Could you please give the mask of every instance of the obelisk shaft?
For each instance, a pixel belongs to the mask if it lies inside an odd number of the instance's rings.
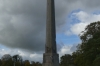
[[[55,22],[55,11],[54,4],[54,0],[47,0],[47,14],[46,27],[46,40],[45,49],[45,53],[43,55],[43,66],[59,66],[59,55],[57,54],[56,45],[56,35]]]
[[[47,0],[47,15],[46,28],[46,50],[45,48],[46,53],[50,53],[48,52],[52,53],[56,53],[56,37],[55,24],[55,11],[54,4],[54,0]]]

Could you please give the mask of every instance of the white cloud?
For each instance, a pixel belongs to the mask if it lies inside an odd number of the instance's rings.
[[[79,35],[83,30],[84,32],[85,27],[89,24],[93,22],[100,21],[100,14],[96,14],[88,13],[84,11],[79,11],[81,12],[73,13],[72,16],[73,16],[81,22],[75,23],[70,25],[70,27],[69,31],[66,31],[65,34],[68,35],[74,34],[75,35]],[[69,34],[70,33],[72,34]]]
[[[73,15],[74,15],[81,21],[79,22],[86,23],[90,23],[95,21],[99,21],[100,19],[100,14],[94,14],[83,11],[81,11],[77,13],[73,13]]]
[[[41,63],[42,59],[42,54],[35,53],[33,54],[29,52],[26,52],[20,49],[14,49],[4,48],[6,49],[0,48],[0,59],[3,55],[8,54],[10,54],[12,56],[18,54],[21,56],[22,56],[23,60],[38,61],[40,61]]]
[[[87,25],[89,24],[87,23],[78,23],[72,26],[71,27],[70,29],[73,34],[78,35],[80,32],[81,34],[81,30],[82,32],[86,26]]]
[[[63,46],[59,52],[58,51],[59,55],[59,60],[60,58],[60,57],[66,54],[71,54],[73,52],[72,48],[76,48],[76,46],[72,45],[65,45],[67,44],[63,45]],[[75,51],[75,50],[74,49],[74,51]]]
[[[65,47],[64,45],[60,51],[60,55],[61,53],[62,55],[68,53],[69,54],[73,53],[70,51],[70,48],[73,46],[69,45],[70,46],[65,45]]]
[[[10,49],[6,47],[1,47],[0,50],[0,58],[5,54],[10,54],[12,56],[16,54],[20,54],[18,55],[22,56],[23,60],[37,61],[42,62],[43,60],[43,53],[32,53],[27,51],[27,52],[20,49]],[[63,45],[61,49],[58,51],[59,55],[59,60],[61,56],[65,54],[70,54],[74,51],[72,49],[71,51],[72,47],[76,48],[75,47],[74,45]]]

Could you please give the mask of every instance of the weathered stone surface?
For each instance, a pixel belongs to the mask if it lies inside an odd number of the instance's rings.
[[[54,4],[54,0],[47,0],[47,14],[46,27],[46,50],[45,48],[46,52],[55,52],[56,54],[56,40],[55,42],[56,37],[55,32],[56,34],[55,29],[55,13]],[[47,51],[49,49],[52,51]],[[51,50],[51,48],[52,48],[52,49]],[[53,48],[54,48],[54,49],[53,50]]]
[[[44,53],[43,58],[44,59],[43,62],[43,66],[59,66],[59,55],[56,53]]]
[[[56,36],[55,23],[55,11],[54,4],[54,0],[47,0],[47,16],[46,29],[46,39],[45,52],[43,55],[43,66],[59,66],[59,55],[57,54],[56,43]]]

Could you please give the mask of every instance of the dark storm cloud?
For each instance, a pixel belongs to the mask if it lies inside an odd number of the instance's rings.
[[[100,3],[99,5],[100,0],[84,0],[82,1],[84,5],[84,6],[92,8],[96,8],[100,6]]]
[[[43,1],[37,0],[8,0],[10,1],[6,0],[1,0],[1,2],[0,2],[2,5],[0,7],[0,43],[6,46],[13,48],[18,48],[30,50],[35,51],[42,51],[44,50],[45,38],[45,31],[46,15],[46,0],[41,0]],[[63,19],[61,18],[63,15],[63,11],[62,13],[63,8],[57,7],[58,11],[56,13],[58,18]],[[58,24],[60,27],[60,22],[61,20],[57,22],[57,26]],[[61,17],[60,16],[61,14]]]
[[[13,48],[18,48],[25,49],[33,51],[42,51],[44,50],[45,38],[45,31],[46,15],[46,0],[0,0],[0,43],[6,46]],[[98,7],[100,6],[99,1],[100,0],[95,0],[95,3],[94,0],[55,0],[56,12],[56,19],[57,31],[60,31],[60,29],[65,23],[68,13],[69,13],[73,10],[75,9],[82,8],[90,10],[92,10],[92,7]]]
[[[39,1],[33,0],[9,0],[11,1],[6,0],[1,2],[3,3],[3,5],[1,9],[3,11],[0,14],[3,14],[1,15],[0,24],[1,28],[0,33],[0,40],[1,44],[14,48],[21,48],[30,50],[37,51],[43,50],[44,46],[44,40],[45,36],[44,38],[45,34],[44,36],[45,20],[45,6],[43,2],[46,2],[44,1],[40,3]]]

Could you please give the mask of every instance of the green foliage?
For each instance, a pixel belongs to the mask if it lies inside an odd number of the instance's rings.
[[[82,41],[81,45],[80,43],[79,45],[76,51],[76,52],[73,53],[72,56],[75,56],[75,60],[74,61],[77,66],[100,66],[100,62],[99,64],[100,58],[100,22],[98,21],[99,22],[90,23],[92,24],[88,25],[82,33],[82,35],[80,35],[80,38]]]
[[[22,61],[22,57],[18,55],[10,56],[10,54],[5,54],[5,56],[4,54],[0,60],[0,66],[15,66],[13,65],[18,66],[41,66],[43,65],[39,62],[35,62],[33,61],[31,65],[29,61],[29,60]]]
[[[18,60],[16,63],[15,61],[15,66],[21,66],[21,64]]]
[[[2,65],[2,62],[0,58],[0,66]]]
[[[100,66],[100,56],[96,58],[93,62],[93,66]]]
[[[43,65],[39,62],[32,62],[31,66],[41,66]]]
[[[28,60],[26,63],[25,61],[25,66],[30,66],[30,62]]]
[[[12,59],[8,59],[10,60],[2,61],[2,65],[0,66],[13,66],[13,62]]]
[[[69,54],[65,54],[65,55],[61,57],[60,66],[73,66],[74,64],[73,57]]]

